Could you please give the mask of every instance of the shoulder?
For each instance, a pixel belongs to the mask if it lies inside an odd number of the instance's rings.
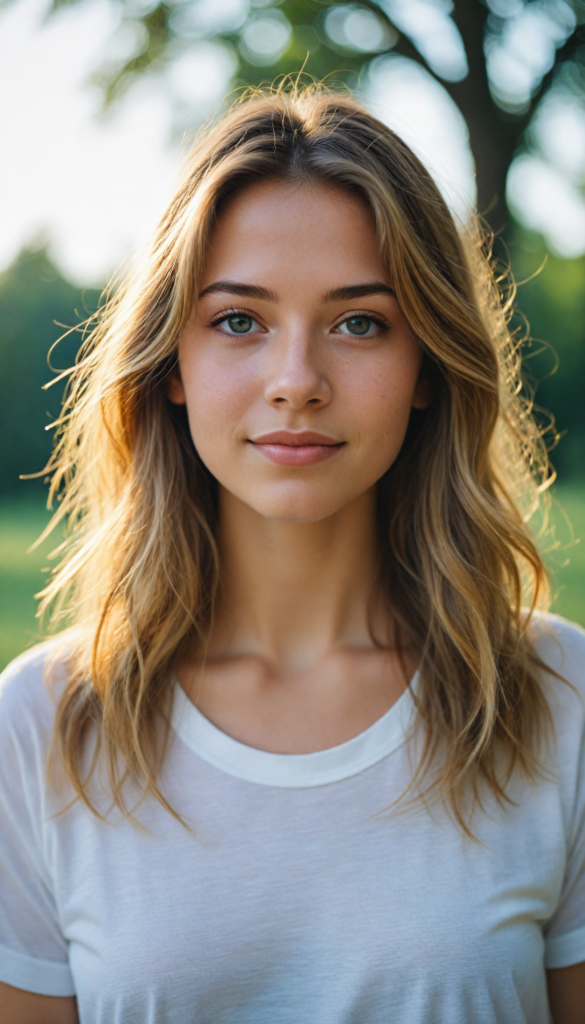
[[[531,631],[538,655],[547,666],[568,681],[585,697],[585,629],[557,615],[539,613],[532,618]]]
[[[554,724],[554,732],[556,739],[557,756],[563,764],[581,765],[585,749],[585,630],[580,626],[553,614],[537,614],[531,624],[531,631],[536,652],[544,666],[544,688]]]
[[[57,637],[34,647],[25,652],[10,663],[0,676],[0,750],[8,742],[29,742],[50,736],[55,715],[55,708],[67,676],[65,665],[67,650],[61,638]]]

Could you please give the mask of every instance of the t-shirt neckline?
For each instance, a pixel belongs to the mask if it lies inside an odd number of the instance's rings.
[[[172,727],[187,746],[208,763],[225,772],[248,782],[276,787],[293,788],[306,788],[335,783],[358,774],[378,763],[404,743],[414,718],[415,704],[412,693],[418,682],[418,670],[406,690],[384,715],[364,731],[343,744],[308,754],[278,754],[251,747],[236,740],[216,727],[196,708],[176,680],[171,718]]]

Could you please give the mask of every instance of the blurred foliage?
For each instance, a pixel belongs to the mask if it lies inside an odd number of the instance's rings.
[[[578,477],[585,482],[585,256],[570,260],[548,254],[541,239],[524,231],[510,245],[510,255],[515,278],[519,282],[517,307],[525,319],[525,324],[515,318],[520,334],[529,331],[530,339],[523,352],[524,373],[529,386],[534,386],[538,418],[545,424],[549,412],[554,418],[554,426],[559,439],[550,456],[561,480],[571,477]],[[552,431],[549,435],[549,444],[554,443]]]
[[[65,280],[50,260],[45,250],[25,251],[10,268],[0,275],[0,434],[2,441],[0,456],[0,494],[28,491],[42,492],[39,482],[19,482],[19,475],[41,472],[51,452],[52,432],[45,429],[59,413],[64,381],[49,390],[42,390],[44,385],[56,376],[48,364],[50,348],[64,332],[62,325],[75,326],[97,307],[99,292],[87,289],[83,291]],[[61,370],[73,364],[81,338],[76,332],[61,340],[51,355],[51,366]]]
[[[478,208],[498,228],[503,222],[507,170],[518,148],[525,144],[525,132],[541,102],[552,89],[585,97],[585,0],[362,0],[353,3],[336,0],[112,0],[120,22],[94,79],[102,88],[106,105],[118,99],[138,79],[148,73],[161,75],[191,52],[196,63],[199,46],[210,41],[227,53],[233,72],[233,85],[256,86],[281,76],[296,75],[303,66],[311,77],[354,86],[368,81],[368,73],[377,63],[399,55],[420,65],[445,88],[465,117],[477,168]],[[81,0],[53,0],[56,9]]]

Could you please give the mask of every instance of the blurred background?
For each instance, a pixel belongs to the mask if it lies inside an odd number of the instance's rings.
[[[358,3],[297,0],[0,0],[0,651],[0,668],[39,636],[34,600],[58,537],[26,553],[48,520],[44,480],[19,480],[19,475],[41,471],[52,446],[50,424],[59,410],[61,383],[46,391],[42,386],[73,361],[81,335],[70,333],[46,359],[55,340],[97,308],[102,288],[114,273],[118,279],[164,209],[186,149],[202,123],[218,111],[229,92],[298,72],[356,89],[375,114],[399,132],[427,165],[461,223],[476,205],[496,234],[495,251],[503,265],[509,259],[519,286],[514,326],[523,337],[527,387],[533,391],[559,478],[552,491],[552,530],[542,542],[553,577],[554,611],[585,624],[585,472],[585,0],[364,0]]]

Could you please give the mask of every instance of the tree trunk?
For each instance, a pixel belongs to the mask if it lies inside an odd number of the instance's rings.
[[[490,92],[484,50],[484,41],[488,11],[478,0],[454,0],[454,18],[463,39],[469,64],[469,75],[459,83],[443,83],[465,118],[469,132],[471,149],[475,160],[478,198],[478,212],[486,218],[494,230],[499,231],[506,227],[506,204],[505,193],[507,173],[526,123],[526,116],[508,115],[496,106]]]

